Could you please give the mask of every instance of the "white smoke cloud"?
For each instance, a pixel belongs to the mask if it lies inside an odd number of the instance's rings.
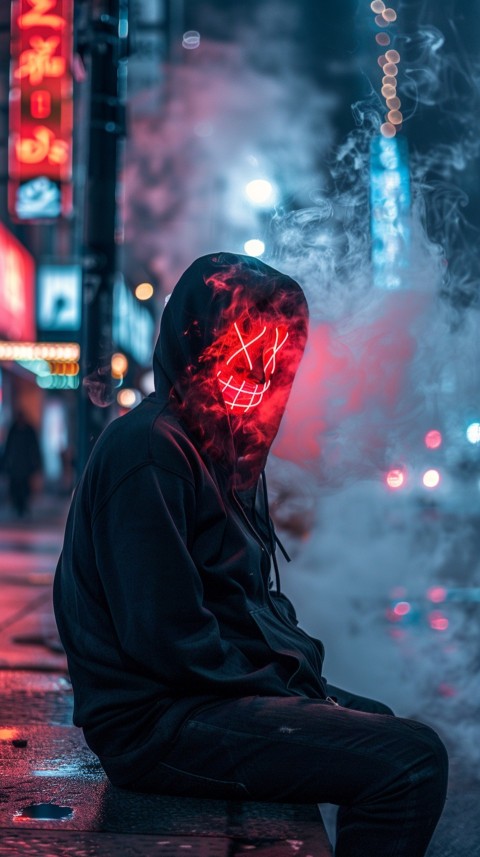
[[[125,235],[137,257],[147,262],[168,291],[194,257],[220,249],[243,253],[243,241],[256,236],[255,231],[264,229],[265,218],[249,204],[244,194],[244,185],[253,178],[266,177],[276,184],[283,200],[300,199],[318,170],[318,162],[333,140],[329,116],[335,102],[335,95],[322,93],[306,78],[289,66],[287,54],[268,32],[273,22],[262,18],[260,31],[246,30],[239,41],[227,43],[209,41],[203,37],[198,50],[186,52],[183,64],[168,69],[169,81],[161,107],[156,114],[141,115],[141,94],[137,99],[133,114],[125,174]],[[249,60],[253,53],[258,59],[254,66]]]

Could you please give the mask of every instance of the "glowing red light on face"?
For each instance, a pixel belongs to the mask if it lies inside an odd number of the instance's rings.
[[[440,447],[442,443],[442,436],[440,431],[436,430],[431,430],[426,433],[424,440],[426,446],[430,449],[435,449]]]
[[[396,468],[391,470],[386,474],[385,481],[389,488],[393,489],[397,489],[402,487],[405,481],[405,476],[404,472],[400,469]]]
[[[224,346],[222,355],[217,363],[217,378],[224,402],[230,410],[239,413],[245,413],[259,405],[271,384],[271,380],[277,366],[277,355],[288,338],[288,331],[285,325],[276,325],[267,321],[252,321],[247,313],[230,326],[223,338]]]

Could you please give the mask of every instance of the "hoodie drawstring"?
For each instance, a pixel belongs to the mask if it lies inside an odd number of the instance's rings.
[[[271,552],[272,559],[275,573],[276,587],[278,593],[281,593],[280,578],[278,563],[276,557],[276,545],[278,544],[286,560],[290,563],[290,558],[287,552],[275,533],[273,523],[270,516],[268,496],[265,473],[263,469],[261,473],[263,495],[264,499],[264,504],[266,516],[266,522],[268,529]]]

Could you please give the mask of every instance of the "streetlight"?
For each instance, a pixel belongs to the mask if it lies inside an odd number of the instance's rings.
[[[265,246],[264,242],[259,239],[249,239],[244,244],[244,249],[246,254],[254,257],[258,257],[262,255],[265,251]]]
[[[265,179],[256,179],[247,183],[245,187],[245,192],[248,199],[256,206],[268,206],[273,204],[275,196],[275,191],[271,182]]]

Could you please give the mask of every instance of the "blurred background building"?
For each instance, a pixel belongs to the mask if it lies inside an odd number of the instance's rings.
[[[126,131],[126,100],[131,94],[155,83],[159,93],[171,44],[179,39],[180,18],[167,2],[77,2],[62,0],[49,5],[20,1],[2,4],[0,27],[1,48],[0,81],[1,116],[0,271],[0,362],[1,381],[0,438],[3,442],[16,410],[21,408],[40,433],[47,487],[70,489],[89,452],[90,445],[109,419],[121,412],[123,396],[128,408],[138,396],[118,387],[137,386],[142,373],[149,366],[156,314],[148,289],[135,298],[134,289],[142,282],[142,270],[125,274],[122,244],[121,197],[121,172]],[[94,404],[79,380],[89,376]],[[127,90],[127,62],[132,49],[130,76]]]

